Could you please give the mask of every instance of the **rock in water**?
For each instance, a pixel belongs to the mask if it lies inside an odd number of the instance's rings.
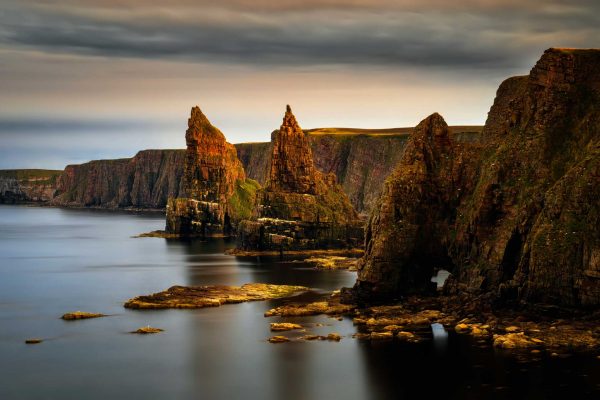
[[[258,183],[246,179],[245,173],[234,146],[227,142],[222,132],[213,126],[198,107],[193,107],[186,132],[186,142],[187,146],[184,171],[179,192],[180,198],[170,198],[167,205],[167,213],[166,232],[171,233],[205,236],[230,233],[240,219],[250,217]]]
[[[240,287],[234,286],[225,286],[221,285],[188,287],[178,286],[174,286],[165,291],[145,296],[139,296],[129,300],[124,304],[124,308],[143,309],[190,308],[199,308],[219,306],[223,304],[232,304],[251,301],[257,301],[280,298],[290,296],[309,289],[301,286],[280,285],[257,283],[248,283]]]
[[[274,336],[272,337],[267,340],[271,343],[280,343],[289,342],[290,340],[290,339],[284,336]]]
[[[99,313],[94,313],[78,311],[74,311],[76,312],[72,312],[64,314],[61,318],[64,320],[73,320],[86,319],[97,318],[106,316],[106,315]]]
[[[288,106],[280,129],[272,134],[272,151],[269,178],[264,189],[258,192],[253,220],[243,221],[240,225],[238,247],[247,250],[287,250],[354,247],[362,241],[362,230],[358,217],[347,196],[336,182],[335,175],[322,173],[315,168],[311,148],[305,134],[298,124],[289,106]]]
[[[352,295],[364,300],[387,299],[413,292],[428,292],[432,266],[441,267],[453,273],[445,286],[446,292],[488,293],[505,302],[521,301],[541,302],[563,306],[600,306],[600,139],[600,50],[548,49],[528,76],[510,78],[501,84],[485,125],[482,145],[460,147],[446,135],[446,126],[440,116],[434,114],[421,123],[411,138],[398,168],[387,181],[381,197],[371,216],[366,233],[366,253],[359,266],[358,279]]]
[[[297,324],[293,323],[287,323],[283,322],[285,323],[271,323],[270,326],[270,330],[273,331],[285,331],[301,329],[303,328],[302,325]]]
[[[140,328],[135,331],[130,332],[130,333],[139,334],[154,334],[164,332],[164,330],[159,328],[149,327],[151,326],[146,326]]]

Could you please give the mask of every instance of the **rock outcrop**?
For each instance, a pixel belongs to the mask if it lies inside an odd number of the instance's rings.
[[[352,247],[361,241],[362,233],[358,216],[342,189],[336,182],[335,174],[323,174],[315,168],[311,149],[306,136],[298,124],[288,105],[280,130],[273,132],[272,139],[269,176],[265,189],[258,191],[253,220],[244,220],[240,226],[238,242],[240,248],[247,250],[283,250]]]
[[[254,194],[258,186],[254,181],[246,180],[244,169],[238,158],[234,146],[227,142],[223,133],[211,124],[198,107],[193,107],[186,132],[186,149],[184,172],[181,182],[180,196],[170,198],[167,205],[166,232],[187,235],[198,235],[202,236],[229,233],[239,220],[249,217],[254,198]]]
[[[453,272],[444,289],[449,292],[489,293],[502,302],[540,302],[563,306],[600,306],[600,140],[600,50],[551,49],[546,51],[528,76],[507,79],[500,87],[484,128],[482,148],[476,151],[471,146],[457,147],[457,143],[447,138],[445,125],[439,116],[433,115],[421,123],[412,136],[397,170],[387,181],[381,198],[372,214],[366,236],[366,254],[359,267],[358,279],[352,294],[363,300],[385,299],[427,290],[432,267],[445,268]]]

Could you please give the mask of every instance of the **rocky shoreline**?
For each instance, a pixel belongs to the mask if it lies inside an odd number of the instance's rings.
[[[333,318],[352,318],[356,331],[352,338],[371,341],[394,340],[415,343],[431,339],[431,324],[441,324],[445,330],[473,337],[479,345],[493,347],[513,352],[522,356],[529,354],[533,356],[545,352],[552,356],[565,356],[576,353],[588,353],[600,356],[600,311],[591,312],[548,306],[525,307],[518,309],[493,306],[489,296],[452,295],[426,296],[412,296],[393,303],[383,305],[361,306],[341,303],[342,298],[339,292],[335,292],[329,299],[310,303],[289,303],[265,312],[265,317],[295,318],[319,315],[326,315]]]

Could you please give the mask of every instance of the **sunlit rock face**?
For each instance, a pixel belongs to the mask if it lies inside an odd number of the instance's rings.
[[[254,182],[247,182],[244,170],[238,158],[234,146],[227,142],[222,132],[213,126],[198,107],[193,107],[186,132],[186,150],[184,171],[179,192],[181,197],[168,199],[166,231],[173,233],[200,235],[210,235],[230,232],[240,218],[250,216],[250,209],[257,186]]]
[[[501,84],[487,120],[481,145],[458,148],[452,140],[448,142],[440,118],[434,115],[423,121],[415,132],[396,171],[387,181],[381,199],[372,214],[366,236],[366,255],[362,261],[353,295],[364,300],[384,299],[427,290],[431,267],[442,267],[453,272],[444,289],[453,292],[491,293],[502,302],[541,302],[564,306],[600,306],[600,143],[600,50],[548,49],[528,76],[510,78]]]
[[[51,204],[63,206],[113,208],[144,208],[157,209],[164,208],[169,197],[178,197],[180,182],[183,174],[184,150],[145,150],[137,153],[133,158],[110,160],[98,160],[76,165],[68,165],[56,180],[56,188],[55,197],[51,199]]]
[[[240,248],[259,250],[290,249],[311,249],[335,247],[350,247],[358,245],[362,240],[362,232],[357,214],[343,190],[336,182],[335,174],[323,174],[315,168],[311,148],[305,134],[298,124],[289,106],[288,106],[280,129],[272,134],[272,150],[269,177],[264,189],[258,192],[254,218],[241,224],[239,243]]]

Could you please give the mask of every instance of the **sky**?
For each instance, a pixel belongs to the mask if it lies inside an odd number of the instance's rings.
[[[272,0],[171,0],[167,1],[111,0],[0,0],[0,168],[56,168],[93,159],[131,157],[139,150],[153,148],[185,148],[184,136],[191,107],[197,104],[232,143],[270,140],[270,132],[280,126],[286,103],[291,105],[302,128],[333,127],[387,128],[413,126],[433,112],[440,112],[450,125],[483,125],[500,81],[510,76],[527,74],[547,47],[600,47],[600,1],[596,0]]]

